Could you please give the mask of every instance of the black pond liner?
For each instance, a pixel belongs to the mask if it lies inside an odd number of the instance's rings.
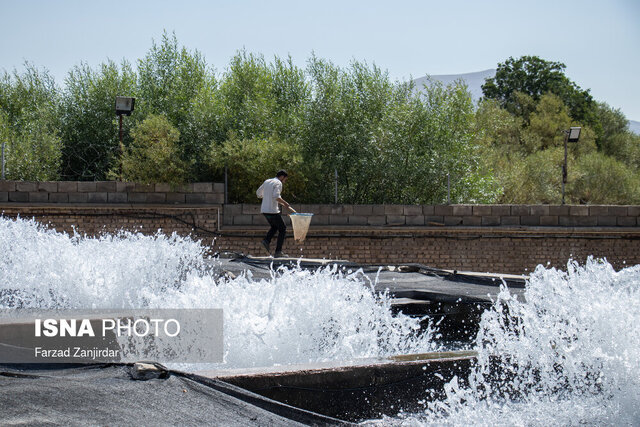
[[[153,377],[140,376],[131,364],[58,365],[0,365],[0,424],[10,425],[205,425],[243,426],[250,425],[279,426],[318,425],[346,425],[343,421],[296,408],[271,400],[224,382],[195,375],[168,370],[163,367]]]

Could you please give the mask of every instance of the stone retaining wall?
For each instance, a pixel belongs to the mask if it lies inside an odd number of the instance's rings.
[[[159,231],[166,234],[176,233],[182,236],[192,236],[203,241],[207,245],[212,245],[218,228],[219,207],[203,207],[141,206],[137,207],[125,206],[65,206],[61,205],[39,206],[25,206],[17,204],[7,205],[0,204],[0,216],[11,218],[21,217],[26,220],[34,219],[40,223],[61,232],[72,234],[76,232],[82,235],[97,236],[107,233],[112,234],[122,231],[139,232],[149,236]]]
[[[640,230],[628,228],[624,231],[612,229],[595,230],[588,228],[548,228],[528,229],[442,227],[438,228],[404,228],[340,230],[336,227],[318,227],[312,225],[305,241],[301,243],[294,241],[290,227],[283,251],[292,256],[309,258],[342,259],[364,264],[396,265],[406,263],[419,263],[439,268],[453,270],[521,274],[529,274],[539,265],[566,270],[568,261],[573,260],[582,264],[588,257],[605,258],[616,269],[640,264]],[[259,230],[239,230],[233,233],[230,228],[215,240],[215,250],[239,252],[247,254],[264,255],[260,242],[266,232],[266,228]]]
[[[530,271],[540,264],[565,269],[569,258],[583,263],[588,256],[605,258],[616,268],[640,264],[640,206],[459,205],[443,206],[364,205],[293,205],[297,211],[315,213],[307,238],[303,243],[294,242],[290,226],[284,249],[289,255],[310,258],[344,259],[365,264],[421,263],[444,269],[523,274]],[[33,194],[46,194],[32,203],[0,199],[0,213],[6,217],[32,218],[62,232],[96,235],[124,230],[153,234],[160,229],[167,234],[190,235],[211,247],[211,252],[231,251],[262,256],[260,242],[267,230],[267,224],[257,204],[224,205],[219,202],[207,205],[207,200],[219,200],[223,197],[221,184],[201,183],[187,186],[178,191],[161,184],[146,186],[124,183],[9,183],[0,181],[0,194],[23,193],[30,201]],[[127,203],[143,203],[136,200],[147,200],[149,204],[127,205],[109,197],[115,185],[116,194],[126,195]],[[71,194],[84,194],[83,203],[70,204]],[[91,203],[91,200],[103,200],[103,196],[88,196],[92,194],[106,193],[108,203]],[[60,194],[67,194],[67,203],[57,201]],[[179,201],[169,202],[175,196]]]
[[[109,181],[97,182],[74,182],[70,181],[48,182],[0,181],[0,203],[6,202],[19,203],[50,203],[127,204],[220,204],[224,202],[224,185],[220,183],[194,183],[175,186],[166,183],[148,184]]]
[[[553,227],[640,227],[640,206],[559,205],[379,205],[293,205],[293,206],[299,212],[314,213],[312,224],[324,226],[456,226],[489,227],[501,226],[516,227],[522,226],[527,227],[535,226]],[[260,204],[231,204],[224,206],[224,225],[235,226],[266,225],[266,220],[260,212]]]
[[[640,264],[640,228],[622,227],[601,228],[583,227],[425,227],[392,226],[379,227],[321,226],[312,223],[307,239],[301,243],[294,241],[290,226],[284,248],[289,255],[310,258],[344,259],[365,264],[387,264],[420,263],[443,269],[522,274],[532,271],[538,264],[565,269],[569,258],[583,263],[589,255],[604,258],[616,268]],[[166,234],[176,233],[198,239],[213,252],[229,251],[255,255],[263,255],[260,243],[268,227],[217,226],[221,206],[202,207],[194,206],[71,206],[67,205],[31,206],[13,203],[0,205],[0,215],[11,218],[34,219],[61,232],[97,235],[125,230],[153,234],[160,230]]]

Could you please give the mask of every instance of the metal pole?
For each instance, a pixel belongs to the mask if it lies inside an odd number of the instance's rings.
[[[334,171],[334,180],[335,184],[334,189],[334,203],[337,204],[338,204],[338,172],[336,168]]]
[[[122,114],[120,114],[119,117],[119,137],[120,147],[122,147],[123,141],[123,123]]]
[[[228,170],[227,165],[225,165],[224,174],[224,203],[227,204],[228,204]]]
[[[4,180],[5,180],[5,143],[3,140],[2,144],[1,155],[1,179]]]
[[[447,173],[447,204],[451,204],[450,197],[450,173]]]
[[[119,143],[117,152],[119,157],[118,162],[118,170],[119,172],[118,181],[124,181],[123,174],[123,165],[122,161],[124,148],[123,143],[123,121],[122,114],[118,114],[119,120]]]
[[[569,132],[565,131],[564,146],[564,160],[562,176],[562,205],[566,204],[565,203],[565,185],[567,181],[567,142],[569,134]]]

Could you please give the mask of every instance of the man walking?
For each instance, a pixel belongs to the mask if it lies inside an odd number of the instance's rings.
[[[277,172],[276,177],[265,180],[256,193],[258,198],[262,198],[261,211],[271,226],[265,238],[261,243],[265,249],[270,255],[270,243],[277,230],[278,234],[274,257],[287,257],[289,256],[281,252],[286,232],[286,227],[280,213],[278,204],[282,205],[292,212],[296,212],[281,196],[282,188],[288,177],[287,171],[281,170]]]

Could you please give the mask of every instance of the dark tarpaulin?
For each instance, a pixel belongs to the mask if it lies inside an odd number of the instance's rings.
[[[132,365],[120,364],[101,364],[67,368],[37,369],[23,365],[0,366],[0,425],[155,425],[286,426],[313,425],[338,425],[343,423],[338,420],[288,406],[262,397],[227,383],[190,374],[163,370],[159,378],[140,380]]]

